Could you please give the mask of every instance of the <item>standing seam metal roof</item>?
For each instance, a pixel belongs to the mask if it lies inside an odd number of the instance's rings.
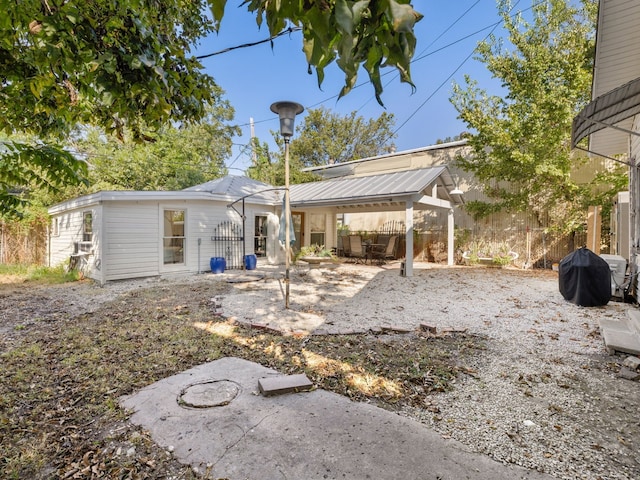
[[[351,178],[341,178],[294,185],[290,185],[291,202],[297,206],[342,202],[346,203],[380,199],[402,196],[418,195],[435,182],[441,174],[447,170],[446,166],[435,167]]]

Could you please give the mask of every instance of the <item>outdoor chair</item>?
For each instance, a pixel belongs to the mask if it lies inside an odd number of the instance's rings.
[[[354,259],[356,263],[366,260],[366,253],[364,249],[362,244],[362,240],[361,236],[357,235],[350,235],[348,245],[349,243],[349,257]]]
[[[380,264],[385,263],[386,260],[391,260],[396,258],[396,253],[398,236],[394,235],[389,237],[387,244],[383,248],[375,249],[371,250],[371,256],[372,260],[376,260]]]

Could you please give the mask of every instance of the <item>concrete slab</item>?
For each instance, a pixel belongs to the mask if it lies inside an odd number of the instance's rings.
[[[209,474],[212,478],[245,479],[393,479],[449,480],[553,479],[546,475],[493,461],[489,457],[471,452],[458,442],[447,440],[418,422],[364,403],[355,403],[342,396],[322,390],[267,397],[258,394],[258,379],[281,374],[255,363],[235,358],[224,358],[194,368],[155,383],[130,396],[121,399],[121,406],[134,411],[130,421],[148,430],[159,445],[173,450],[178,460]],[[206,399],[205,405],[219,405],[208,408],[195,408],[180,400],[191,393]],[[218,401],[220,389],[224,392],[223,401]]]
[[[640,355],[640,336],[630,331],[622,331],[603,329],[602,333],[606,347],[610,353],[619,352],[632,353],[630,354]]]
[[[294,393],[308,391],[313,388],[313,383],[309,380],[305,374],[299,374],[295,375],[283,375],[260,378],[258,381],[259,390],[264,396],[279,395],[289,393]]]

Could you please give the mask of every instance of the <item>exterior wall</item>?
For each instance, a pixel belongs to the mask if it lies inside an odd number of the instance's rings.
[[[158,206],[156,202],[108,202],[105,207],[104,224],[102,267],[105,281],[158,275],[160,258],[159,221]]]
[[[215,229],[220,223],[230,220],[241,227],[243,218],[222,202],[202,200],[176,200],[172,201],[150,200],[103,200],[88,206],[71,208],[52,215],[52,225],[56,224],[57,231],[50,236],[48,250],[49,265],[68,264],[76,243],[83,240],[83,212],[92,212],[93,229],[90,253],[82,256],[82,269],[86,276],[101,283],[115,280],[180,273],[200,273],[210,271],[210,259],[215,255],[216,249],[212,237]],[[164,252],[162,240],[164,210],[185,210],[185,225],[184,264],[164,264]],[[253,238],[255,215],[267,215],[274,219],[274,207],[254,204],[245,206],[245,254],[252,254],[254,249]],[[270,233],[270,252],[277,252],[277,229]],[[280,260],[272,255],[260,261],[271,262]]]
[[[633,274],[640,272],[640,193],[640,181],[638,169],[631,167],[630,172],[629,205],[630,225],[630,259]],[[640,162],[640,136],[636,135],[630,135],[630,163],[637,166]],[[633,123],[633,131],[640,134],[640,116],[635,116]],[[634,285],[635,297],[638,298],[638,293],[637,276]]]
[[[92,216],[92,234],[91,245],[83,246],[84,254],[77,256],[77,267],[83,272],[85,276],[103,282],[103,274],[101,270],[101,247],[102,221],[104,210],[101,205],[95,204],[70,210],[51,217],[52,225],[48,243],[48,266],[56,266],[63,264],[68,265],[76,249],[76,244],[83,241],[83,218],[85,212],[90,212]]]

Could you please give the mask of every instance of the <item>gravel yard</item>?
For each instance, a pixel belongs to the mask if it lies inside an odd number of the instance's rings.
[[[416,266],[413,277],[400,277],[397,264],[380,267],[347,265],[313,269],[297,266],[292,269],[291,310],[284,310],[282,270],[258,268],[252,275],[263,274],[261,280],[226,284],[237,272],[166,280],[150,279],[118,282],[101,287],[88,283],[28,288],[4,284],[0,289],[0,354],[15,347],[35,329],[68,316],[96,312],[129,292],[155,289],[166,292],[172,285],[225,283],[214,296],[221,306],[223,316],[247,325],[266,326],[287,333],[378,335],[382,340],[388,332],[403,332],[409,338],[423,326],[434,328],[438,337],[458,331],[479,339],[484,347],[465,357],[465,365],[451,390],[432,395],[423,407],[401,403],[391,408],[496,459],[545,472],[562,479],[640,479],[640,454],[636,446],[640,435],[640,382],[619,378],[618,371],[625,356],[608,356],[598,329],[598,318],[620,318],[633,305],[611,302],[605,307],[583,308],[564,301],[558,290],[556,272],[464,267],[445,268],[425,264]],[[179,298],[183,305],[203,305],[212,300],[203,296],[203,288],[197,288],[191,298]]]

